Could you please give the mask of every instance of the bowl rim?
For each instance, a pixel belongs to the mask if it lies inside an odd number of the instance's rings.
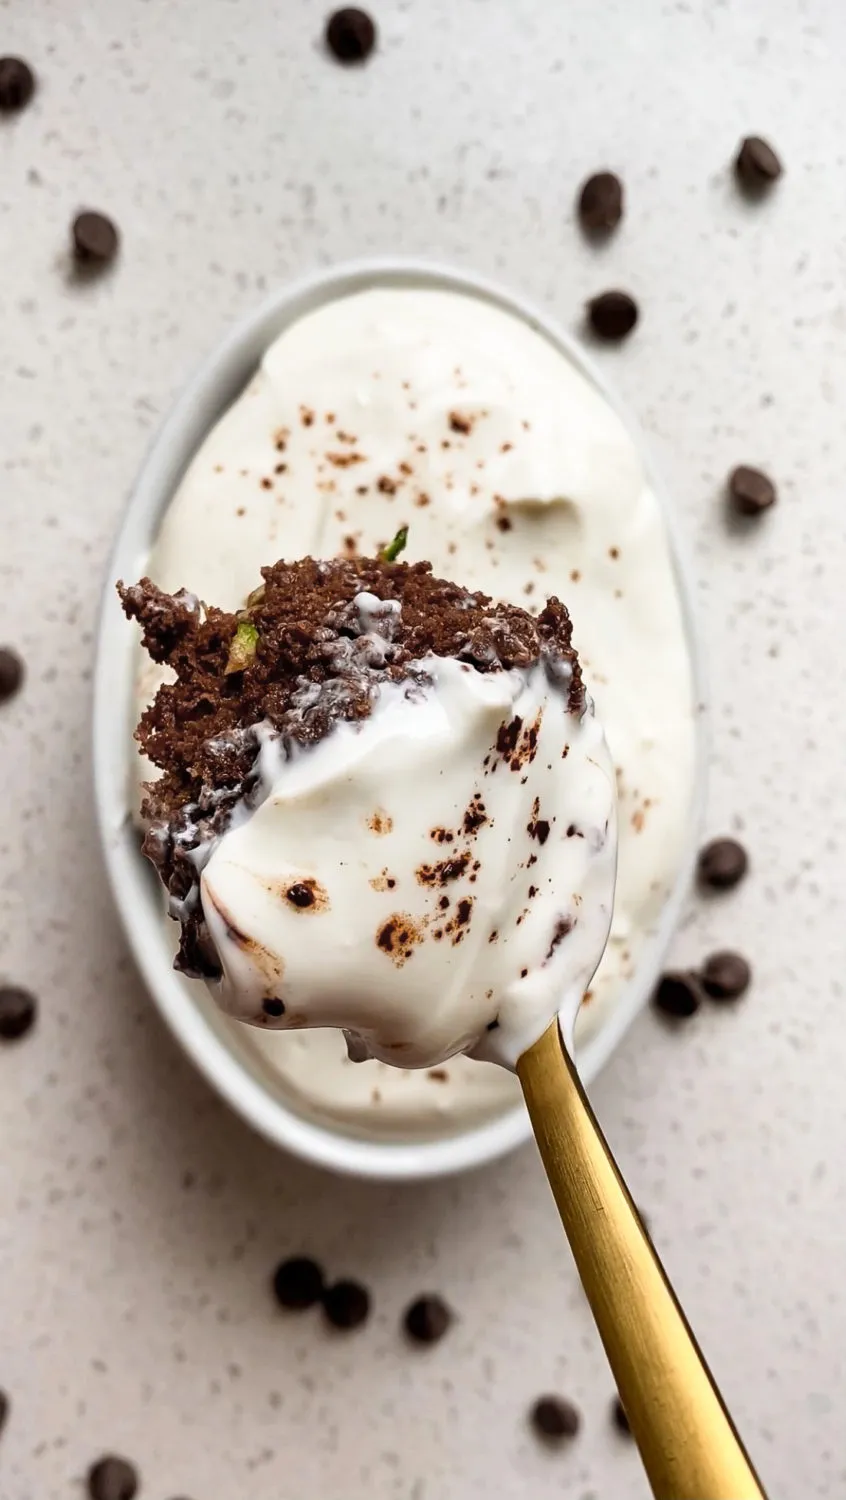
[[[113,606],[115,578],[141,575],[165,510],[186,467],[206,433],[247,382],[263,352],[281,331],[318,306],[375,286],[412,286],[454,291],[485,300],[528,323],[573,364],[617,413],[636,447],[661,509],[668,539],[690,661],[695,714],[694,774],[684,853],[672,889],[640,964],[598,1032],[579,1052],[579,1072],[588,1086],[601,1071],[646,1003],[658,977],[690,887],[704,807],[708,749],[704,656],[694,605],[694,576],[679,520],[638,425],[579,342],[531,301],[478,274],[419,257],[382,256],[355,260],[312,271],[278,288],[232,325],[191,376],[154,435],[125,506],[107,564],[97,629],[92,732],[94,794],[99,835],[109,883],[126,939],[149,994],[174,1037],[204,1077],[239,1115],[268,1140],[316,1165],[352,1176],[396,1182],[446,1176],[493,1161],[530,1139],[530,1124],[522,1102],[485,1122],[450,1136],[402,1142],[363,1139],[299,1115],[254,1077],[208,1021],[171,968],[170,952],[162,939],[161,907],[155,904],[129,812],[130,744],[135,658],[130,636],[118,628]],[[126,731],[116,735],[116,704]]]

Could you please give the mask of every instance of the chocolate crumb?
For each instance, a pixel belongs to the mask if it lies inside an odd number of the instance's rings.
[[[435,1294],[424,1294],[411,1303],[404,1315],[403,1322],[406,1333],[412,1342],[422,1345],[428,1345],[439,1341],[446,1334],[454,1319],[454,1315],[444,1300]]]
[[[580,1413],[573,1403],[557,1396],[550,1395],[538,1398],[530,1412],[530,1421],[535,1433],[547,1443],[557,1445],[564,1440],[573,1438],[579,1431],[581,1424]]]
[[[472,433],[473,421],[471,417],[456,411],[449,412],[449,425],[451,430],[455,433],[466,435]]]
[[[322,1300],[325,1287],[325,1281],[322,1269],[316,1261],[308,1257],[292,1257],[280,1263],[273,1274],[273,1291],[278,1304],[287,1310],[306,1310]]]
[[[369,1293],[365,1287],[353,1280],[342,1280],[324,1290],[322,1301],[325,1316],[332,1326],[340,1330],[349,1331],[358,1327],[365,1322],[369,1314],[371,1301]]]
[[[429,1069],[427,1075],[431,1080],[439,1082],[447,1082],[449,1077],[447,1070],[441,1068]]]
[[[8,1418],[10,1403],[7,1393],[0,1387],[0,1434],[1,1436]]]
[[[262,1010],[265,1015],[272,1018],[280,1018],[285,1012],[284,1002],[277,997],[266,997],[262,1002]]]

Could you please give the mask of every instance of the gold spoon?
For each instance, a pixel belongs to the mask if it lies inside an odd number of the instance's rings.
[[[766,1500],[762,1488],[597,1123],[555,1020],[517,1062],[517,1071],[546,1174],[648,1478],[657,1500]]]

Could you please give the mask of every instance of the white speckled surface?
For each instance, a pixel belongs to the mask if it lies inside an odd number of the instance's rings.
[[[602,362],[645,425],[693,536],[714,681],[715,735],[708,830],[742,830],[754,872],[735,896],[696,904],[677,948],[683,961],[736,942],[756,965],[755,991],[735,1013],[708,1012],[676,1036],[645,1016],[594,1092],[597,1106],[764,1476],[779,1496],[834,1497],[846,1488],[843,1424],[846,1229],[842,895],[844,690],[834,654],[844,635],[843,406],[846,395],[846,107],[842,85],[846,14],[840,0],[749,0],[707,4],[383,0],[381,52],[363,72],[343,73],[320,53],[321,4],[206,0],[202,8],[119,0],[0,0],[0,50],[30,57],[42,80],[35,105],[0,128],[0,515],[0,637],[20,645],[30,668],[24,695],[0,712],[0,975],[34,987],[43,1002],[37,1034],[0,1052],[0,1377],[13,1406],[0,1446],[1,1500],[79,1497],[85,1467],[106,1447],[134,1458],[150,1500],[263,1500],[297,1496],[422,1500],[499,1496],[644,1497],[636,1455],[608,1426],[611,1383],[532,1151],[472,1178],[403,1191],[335,1181],[274,1153],[227,1113],[173,1048],[128,966],[96,852],[87,766],[91,631],[109,540],[151,430],[199,356],[267,286],[313,264],[381,250],[424,252],[493,273],[575,322],[585,295],[619,282],[643,298],[643,324],[623,351],[601,351]],[[359,1335],[330,1338],[312,1317],[286,1321],[270,1304],[266,1279],[279,1256],[303,1247],[374,1287],[376,1316]],[[69,219],[82,203],[113,212],[125,235],[121,265],[101,284],[73,285],[63,258]],[[587,248],[572,225],[572,195],[585,172],[607,164],[625,175],[630,215],[609,248]],[[782,501],[753,534],[729,535],[719,500],[724,472],[744,460],[770,469]],[[745,130],[771,135],[788,173],[765,205],[740,202],[725,167]],[[584,1432],[566,1454],[540,1452],[523,1424],[526,1405],[546,1387],[572,1395],[584,1410]],[[423,1355],[403,1348],[396,1325],[407,1298],[427,1287],[445,1292],[461,1315],[448,1340]]]

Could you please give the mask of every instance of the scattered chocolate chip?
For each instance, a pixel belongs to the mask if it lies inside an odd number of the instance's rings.
[[[545,1396],[538,1399],[531,1408],[530,1419],[535,1432],[547,1442],[557,1444],[567,1438],[572,1438],[580,1431],[581,1419],[578,1409],[569,1401],[557,1396]]]
[[[280,1017],[284,1014],[285,1010],[284,1002],[280,999],[275,997],[267,997],[262,1002],[262,1009],[265,1015],[269,1017]]]
[[[653,1000],[655,1006],[665,1014],[677,1018],[687,1018],[695,1014],[701,1004],[702,996],[701,984],[695,974],[674,970],[663,975],[654,993]]]
[[[287,1310],[305,1310],[322,1300],[325,1286],[323,1271],[317,1262],[307,1257],[294,1257],[281,1262],[273,1274],[273,1290],[278,1304]]]
[[[725,837],[712,840],[700,851],[697,868],[700,884],[713,889],[724,890],[731,889],[741,881],[748,869],[748,856],[742,845],[732,838]]]
[[[133,1465],[123,1458],[109,1455],[102,1458],[90,1468],[87,1479],[89,1496],[94,1500],[132,1500],[138,1490],[138,1475]]]
[[[35,77],[29,65],[22,59],[12,56],[0,57],[0,112],[13,112],[23,109],[29,102],[35,90]]]
[[[578,212],[583,228],[592,233],[613,230],[621,220],[623,213],[623,184],[617,175],[607,170],[591,175],[582,186],[578,201]]]
[[[287,899],[295,906],[303,909],[312,906],[315,902],[315,896],[313,888],[309,885],[304,883],[294,883],[286,892]]]
[[[74,252],[78,261],[87,265],[106,265],[113,260],[118,250],[119,238],[117,228],[109,218],[97,211],[83,211],[73,220],[72,235]]]
[[[615,1396],[611,1406],[611,1410],[612,1420],[615,1426],[620,1433],[628,1436],[631,1432],[630,1424],[621,1400],[619,1396]]]
[[[7,1393],[0,1388],[0,1433],[1,1435],[8,1417],[10,1403]]]
[[[589,301],[587,305],[587,317],[593,332],[602,339],[608,341],[619,341],[629,335],[638,321],[639,312],[637,304],[629,294],[618,290],[613,290],[601,294]]]
[[[779,178],[783,172],[782,164],[777,154],[767,141],[757,136],[744,137],[735,160],[735,169],[737,177],[744,187],[760,190]]]
[[[16,1040],[24,1036],[31,1028],[36,1018],[37,1006],[34,996],[22,988],[11,986],[2,986],[0,990],[0,1040]]]
[[[24,667],[21,659],[16,652],[9,648],[0,648],[0,703],[9,700],[20,688],[24,678]]]
[[[441,1340],[453,1321],[453,1313],[446,1303],[438,1295],[426,1294],[413,1301],[405,1312],[403,1321],[405,1330],[411,1340],[420,1344],[431,1344]]]
[[[771,479],[763,472],[753,467],[740,464],[731,473],[728,480],[728,492],[731,503],[736,511],[745,516],[757,516],[769,508],[775,503],[777,496],[776,488]]]
[[[338,61],[348,65],[365,61],[373,51],[376,41],[376,27],[371,17],[363,10],[353,7],[345,7],[332,14],[327,22],[325,36],[327,46]]]
[[[747,989],[751,980],[751,971],[749,963],[742,955],[729,951],[720,951],[709,956],[701,970],[701,981],[708,995],[713,998],[723,1000],[731,1000],[739,998]]]
[[[325,1290],[323,1294],[323,1308],[328,1321],[337,1329],[350,1330],[362,1325],[370,1314],[370,1295],[362,1285],[353,1281],[340,1281]]]

